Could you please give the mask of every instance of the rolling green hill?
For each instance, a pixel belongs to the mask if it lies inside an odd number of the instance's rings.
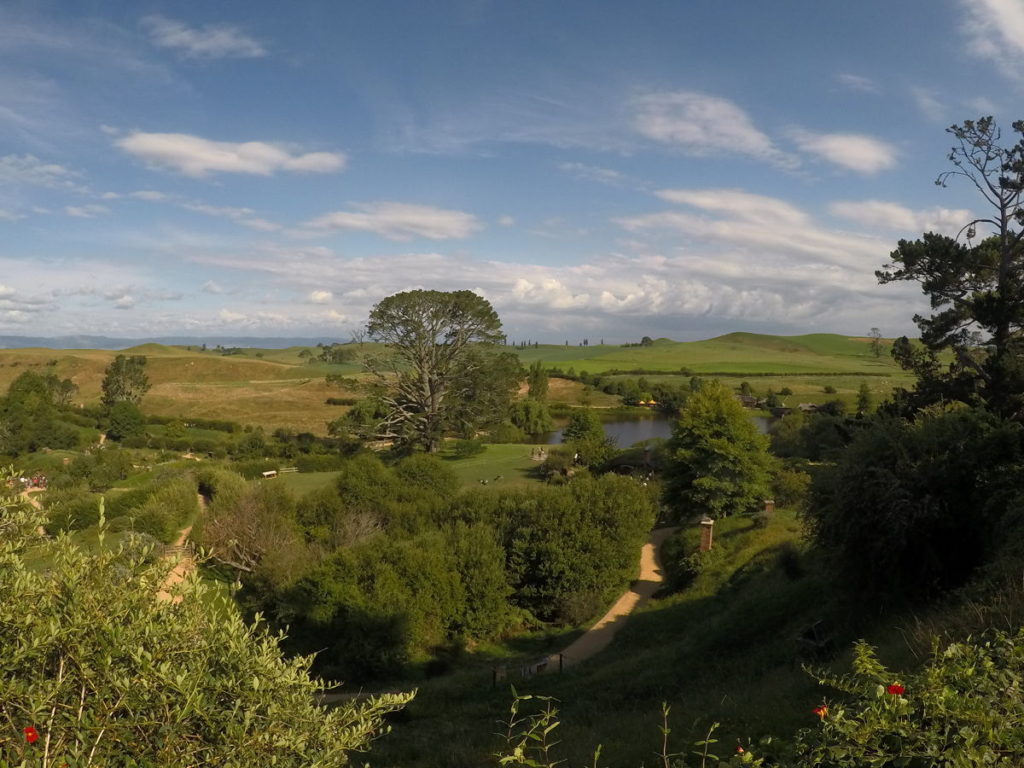
[[[869,338],[843,336],[832,334],[812,334],[797,336],[777,336],[748,333],[731,334],[697,342],[677,342],[661,338],[649,347],[603,345],[584,347],[571,347],[548,345],[518,351],[526,365],[540,359],[547,367],[601,373],[616,370],[635,370],[677,372],[683,368],[698,374],[751,375],[786,374],[821,374],[900,375],[901,371],[888,354],[892,341],[883,340],[881,357],[874,356]]]

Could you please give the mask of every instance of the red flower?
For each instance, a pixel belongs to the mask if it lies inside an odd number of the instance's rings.
[[[739,745],[735,748],[735,752],[738,754],[743,754],[745,751],[743,747]]]
[[[905,689],[904,686],[895,683],[890,685],[886,687],[886,692],[891,695],[898,696],[903,694]]]
[[[23,732],[25,739],[29,744],[33,744],[39,739],[39,735],[35,728],[31,726],[26,726],[28,727],[23,728]]]
[[[827,716],[828,709],[826,705],[822,704],[812,710],[813,713],[819,716],[822,720]]]

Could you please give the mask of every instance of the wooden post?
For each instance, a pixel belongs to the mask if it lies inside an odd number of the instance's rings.
[[[562,653],[559,653],[559,672],[560,674],[563,670],[564,666],[564,657]]]
[[[701,529],[700,544],[700,551],[711,551],[713,544],[713,532],[714,520],[708,517],[704,517],[700,522]]]
[[[763,509],[765,515],[770,515],[774,512],[775,508],[775,504],[774,500],[770,499],[765,499],[764,502],[764,511]]]

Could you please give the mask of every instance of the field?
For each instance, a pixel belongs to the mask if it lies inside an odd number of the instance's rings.
[[[861,382],[867,381],[878,401],[896,386],[912,381],[888,356],[889,342],[883,342],[883,355],[875,357],[868,339],[825,334],[786,337],[735,333],[701,342],[676,342],[661,338],[648,347],[611,345],[580,347],[546,345],[517,351],[525,366],[540,359],[546,367],[592,373],[644,371],[649,381],[666,380],[678,382],[690,373],[721,376],[734,385],[747,378],[757,393],[789,386],[794,402],[820,402],[829,399],[823,388],[832,385],[843,399],[852,400]],[[147,371],[152,387],[140,405],[145,412],[168,417],[222,419],[272,430],[279,428],[325,435],[328,423],[345,413],[346,407],[328,405],[326,399],[358,396],[359,366],[356,362],[334,365],[307,362],[317,348],[247,349],[228,355],[195,347],[173,347],[148,343],[122,352],[147,356]],[[79,387],[77,401],[91,405],[99,401],[103,371],[117,353],[97,350],[0,349],[0,388],[4,388],[25,369],[72,379]],[[619,405],[618,398],[570,380],[555,378],[550,381],[549,402],[605,408]],[[328,374],[350,377],[351,384],[343,388],[325,381]],[[357,353],[378,350],[375,344],[353,345]]]
[[[679,372],[681,367],[698,374],[762,375],[775,374],[848,374],[892,376],[902,373],[888,354],[892,342],[883,340],[880,357],[872,353],[870,339],[826,334],[813,334],[787,337],[744,333],[731,334],[703,341],[683,342],[661,339],[646,347],[609,345],[584,347],[570,347],[547,345],[521,350],[519,354],[525,365],[539,359],[547,366],[599,374],[612,370],[628,371],[639,369],[648,371]]]
[[[459,477],[466,486],[481,485],[485,484],[492,487],[505,488],[527,485],[537,481],[530,476],[539,462],[531,460],[531,452],[540,446],[530,444],[493,444],[485,446],[484,452],[476,456],[465,458],[458,458],[447,452],[443,455],[448,465]]]

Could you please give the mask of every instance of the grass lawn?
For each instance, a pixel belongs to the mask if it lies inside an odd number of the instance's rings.
[[[341,471],[329,471],[325,472],[319,472],[299,473],[301,472],[279,474],[276,480],[284,485],[297,496],[301,496],[329,485],[340,475]]]
[[[466,487],[481,485],[481,481],[486,480],[489,487],[505,488],[528,485],[541,482],[531,474],[539,463],[530,458],[531,454],[538,446],[530,444],[487,444],[482,454],[467,458],[456,458],[449,447],[441,455],[451,469],[455,471]]]

